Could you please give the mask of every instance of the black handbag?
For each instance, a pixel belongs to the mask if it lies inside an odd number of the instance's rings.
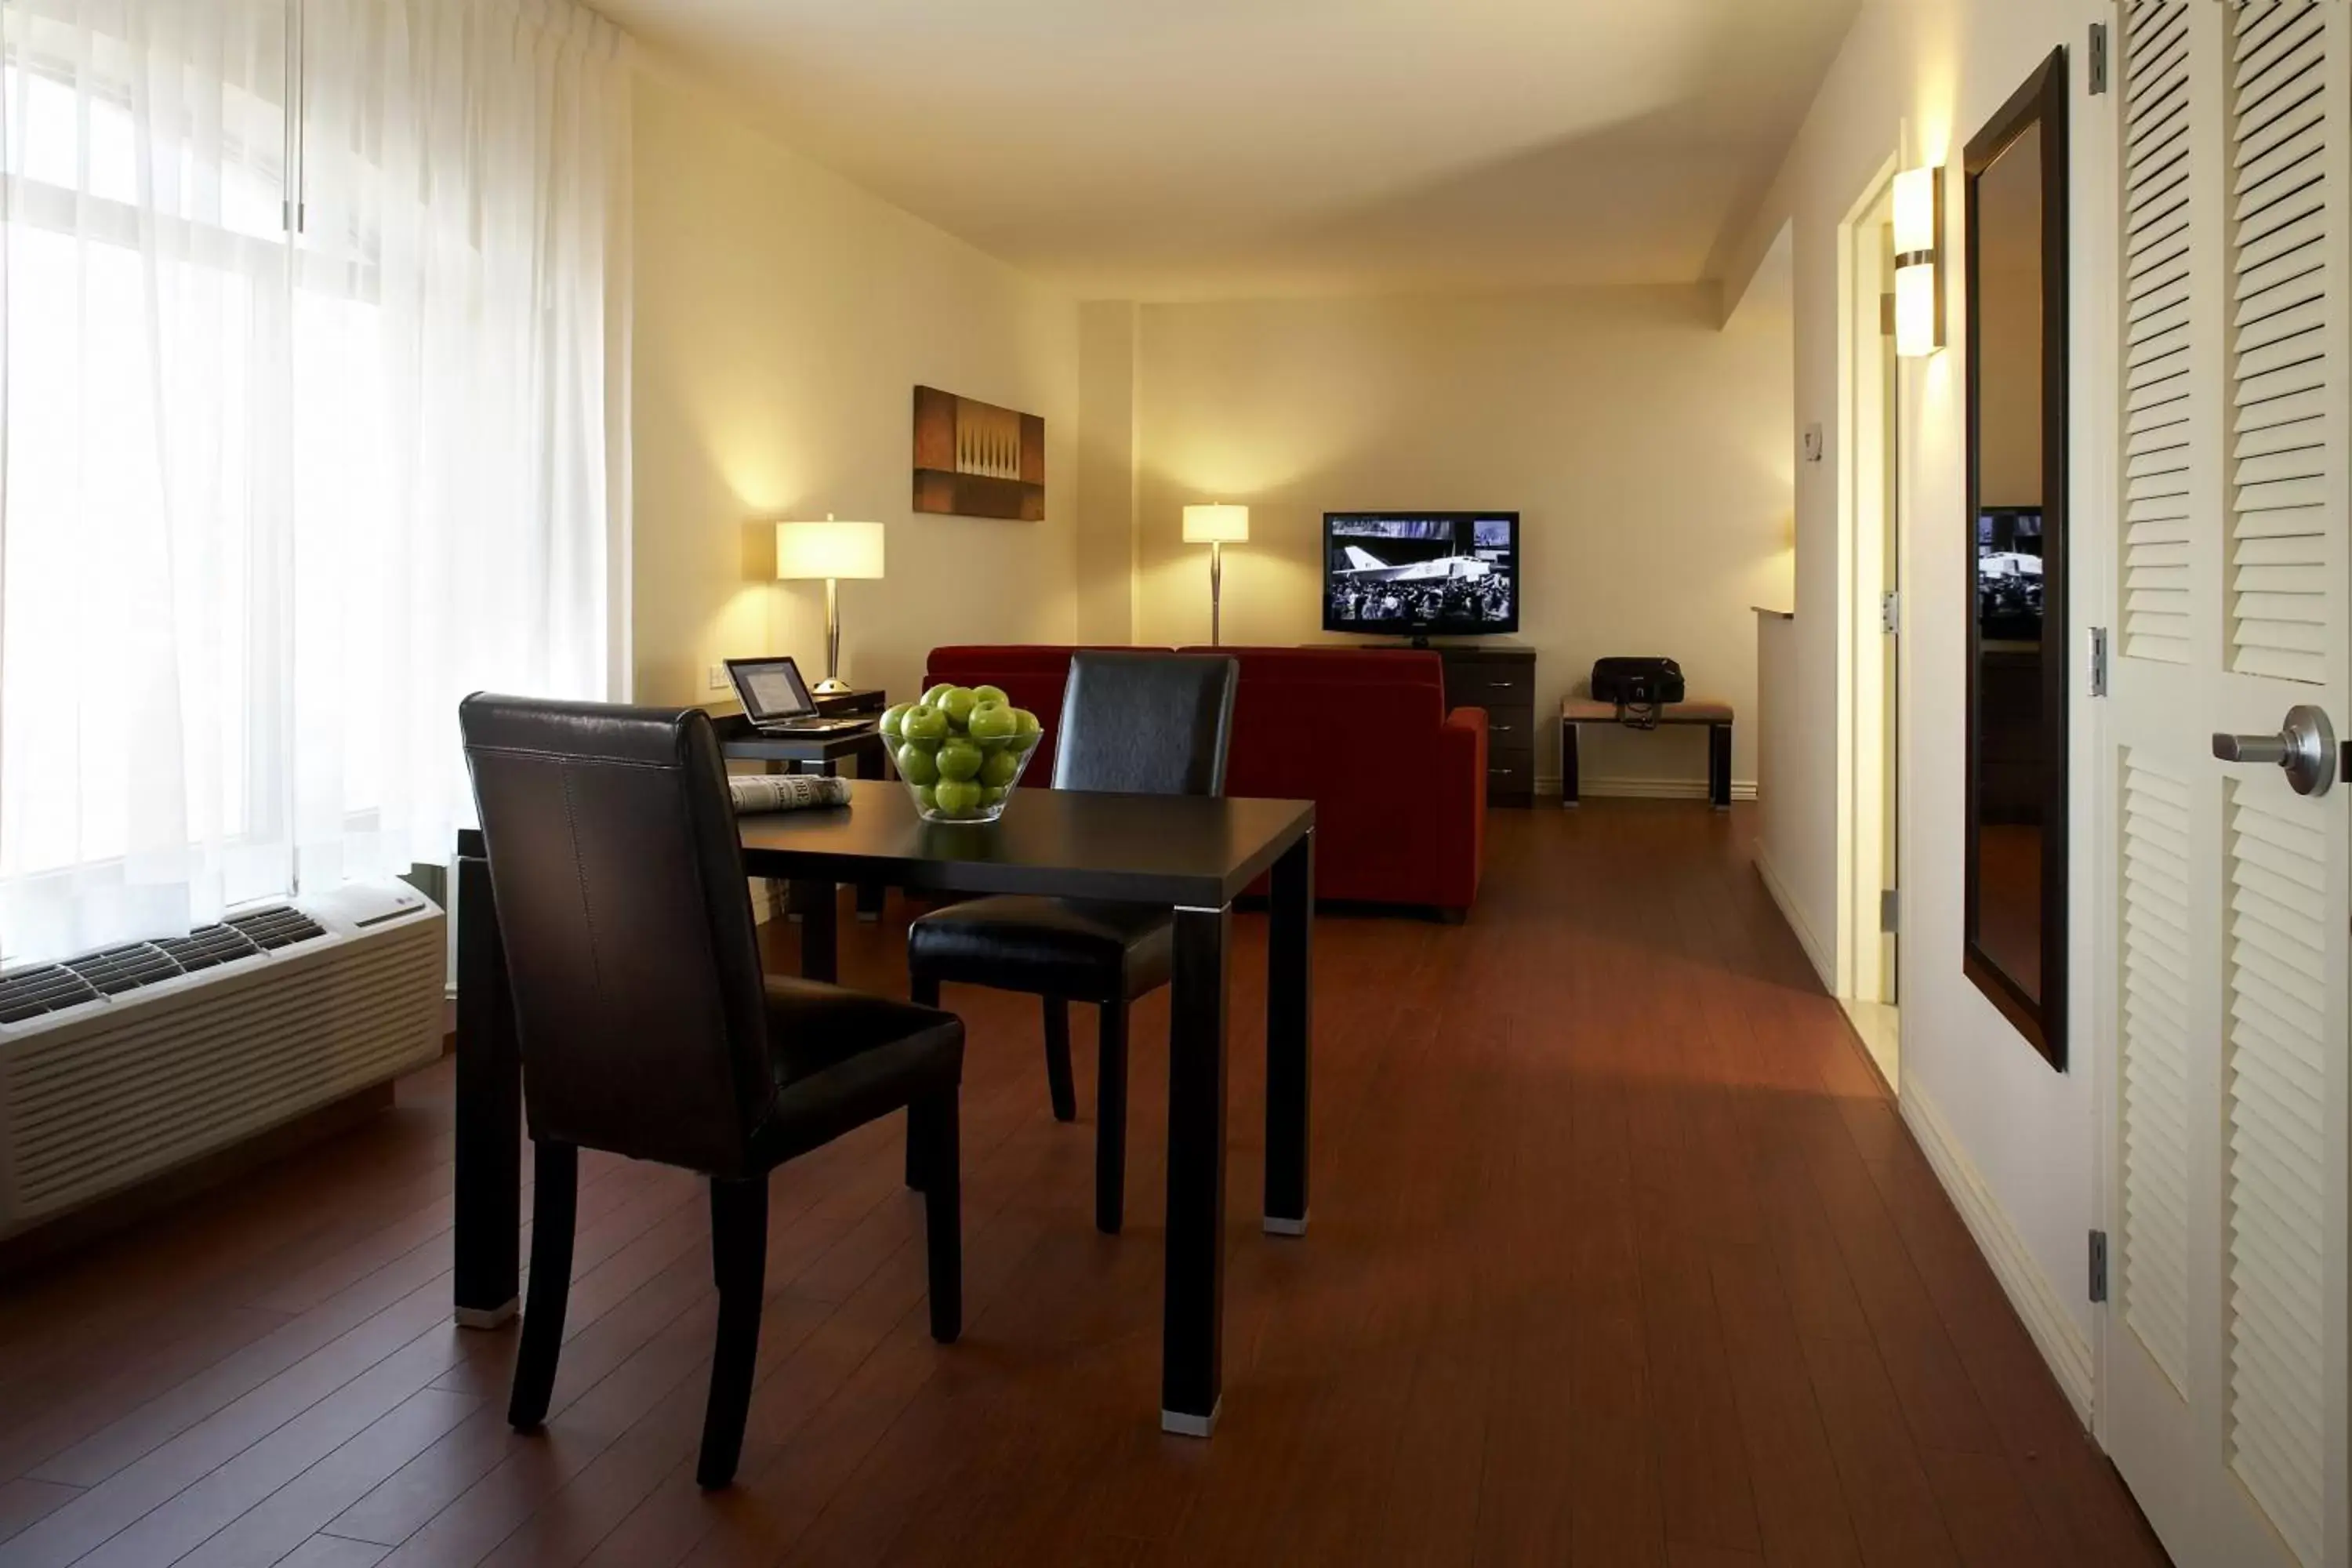
[[[1619,721],[1641,729],[1655,728],[1661,705],[1684,701],[1687,687],[1678,663],[1673,658],[1643,657],[1615,657],[1598,659],[1592,668],[1590,687],[1593,700],[1616,705]]]

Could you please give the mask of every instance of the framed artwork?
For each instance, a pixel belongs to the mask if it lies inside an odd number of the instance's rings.
[[[1043,417],[918,385],[913,395],[913,509],[919,512],[1022,521],[1042,521],[1045,514],[1045,422]]]

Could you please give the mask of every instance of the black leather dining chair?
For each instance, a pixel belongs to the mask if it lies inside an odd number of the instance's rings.
[[[908,935],[911,987],[916,1002],[936,1006],[944,983],[969,984],[1041,995],[1044,1001],[1047,1076],[1054,1115],[1066,1123],[1076,1117],[1069,1039],[1069,1004],[1088,1002],[1099,1007],[1096,1205],[1097,1228],[1116,1235],[1123,1225],[1129,1009],[1133,1001],[1169,982],[1173,916],[1163,907],[998,895],[953,905],[914,921]],[[1234,660],[1207,656],[1087,650],[1074,655],[1067,680],[1052,783],[1055,789],[1132,794],[1222,795],[1239,667]],[[908,1181],[919,1186],[919,1142],[909,1127]]]
[[[885,1114],[905,1108],[926,1197],[931,1335],[945,1343],[959,1337],[961,1315],[958,1114],[964,1028],[952,1015],[814,983],[764,975],[723,763],[709,721],[700,710],[533,700],[477,694],[459,709],[508,967],[536,1173],[529,1292],[508,1417],[517,1430],[535,1429],[546,1417],[562,1342],[576,1219],[577,1150],[586,1147],[686,1168],[709,1176],[719,1320],[698,1476],[707,1489],[728,1485],[739,1459],[759,1339],[766,1256],[768,1175],[777,1166]]]

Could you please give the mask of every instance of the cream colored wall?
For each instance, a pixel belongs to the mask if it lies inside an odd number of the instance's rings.
[[[1903,715],[1903,1105],[2063,1385],[2080,1401],[2090,1396],[2094,1313],[2082,1288],[2085,1235],[2100,1215],[2098,1083],[2107,1066],[2093,1026],[2094,845],[2101,817],[2093,793],[2095,714],[2073,678],[2074,802],[2072,1068],[2055,1073],[1961,973],[1965,668],[1972,547],[1963,489],[1965,294],[1957,266],[1947,273],[1949,350],[1902,369],[1905,622]],[[1948,169],[1947,255],[1964,255],[1967,216],[1958,190],[1963,145],[2054,47],[2067,45],[2072,152],[2072,611],[2075,627],[2102,623],[2112,598],[2111,476],[2099,460],[2115,416],[2111,316],[2114,188],[2113,99],[2085,96],[2082,51],[2087,24],[2115,17],[2102,0],[1874,0],[1860,15],[1748,236],[1744,256],[1760,258],[1784,222],[1795,226],[1796,422],[1820,421],[1832,432],[1829,461],[1800,466],[1794,664],[1808,701],[1774,720],[1775,770],[1830,780],[1836,776],[1839,226],[1891,155]],[[1838,930],[1835,795],[1815,789],[1766,803],[1768,851],[1806,921],[1826,937]]]
[[[706,701],[708,668],[729,656],[791,652],[813,677],[823,668],[823,585],[772,581],[772,519],[835,514],[887,523],[887,579],[841,585],[847,678],[910,694],[929,647],[946,641],[1069,640],[1076,626],[1076,438],[1077,306],[753,132],[721,99],[655,68],[640,73],[635,110],[634,547],[635,696],[646,701]],[[911,389],[920,383],[1045,416],[1047,434],[1047,508],[1043,523],[916,515],[910,509]]]
[[[1079,307],[1079,394],[1076,527],[1077,638],[1086,643],[1125,644],[1133,634],[1135,484],[1135,365],[1137,308],[1132,301],[1092,301]]]
[[[1206,642],[1210,626],[1206,551],[1180,542],[1182,505],[1224,500],[1251,507],[1251,542],[1226,551],[1223,626],[1228,643],[1286,644],[1320,640],[1321,513],[1342,509],[1514,509],[1522,512],[1522,641],[1538,650],[1538,774],[1557,785],[1557,729],[1540,721],[1603,654],[1666,654],[1681,660],[1695,693],[1718,693],[1751,714],[1756,693],[1753,603],[1785,604],[1789,590],[1790,353],[1785,315],[1716,324],[1714,289],[1695,287],[1559,291],[1472,297],[1143,306],[1138,353],[1139,502],[1136,636],[1147,643]],[[1704,784],[1704,731],[1589,736],[1582,763],[1588,787],[1671,779],[1690,789]],[[1734,777],[1755,779],[1752,738],[1738,734]]]

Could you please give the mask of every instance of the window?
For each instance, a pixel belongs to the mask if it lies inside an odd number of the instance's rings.
[[[611,207],[625,186],[626,83],[620,35],[585,12],[532,0],[0,0],[0,961],[185,930],[229,905],[440,859],[471,808],[454,732],[457,699],[479,687],[599,697],[614,689],[608,583],[626,522],[607,456],[625,391],[603,374],[626,278]]]

